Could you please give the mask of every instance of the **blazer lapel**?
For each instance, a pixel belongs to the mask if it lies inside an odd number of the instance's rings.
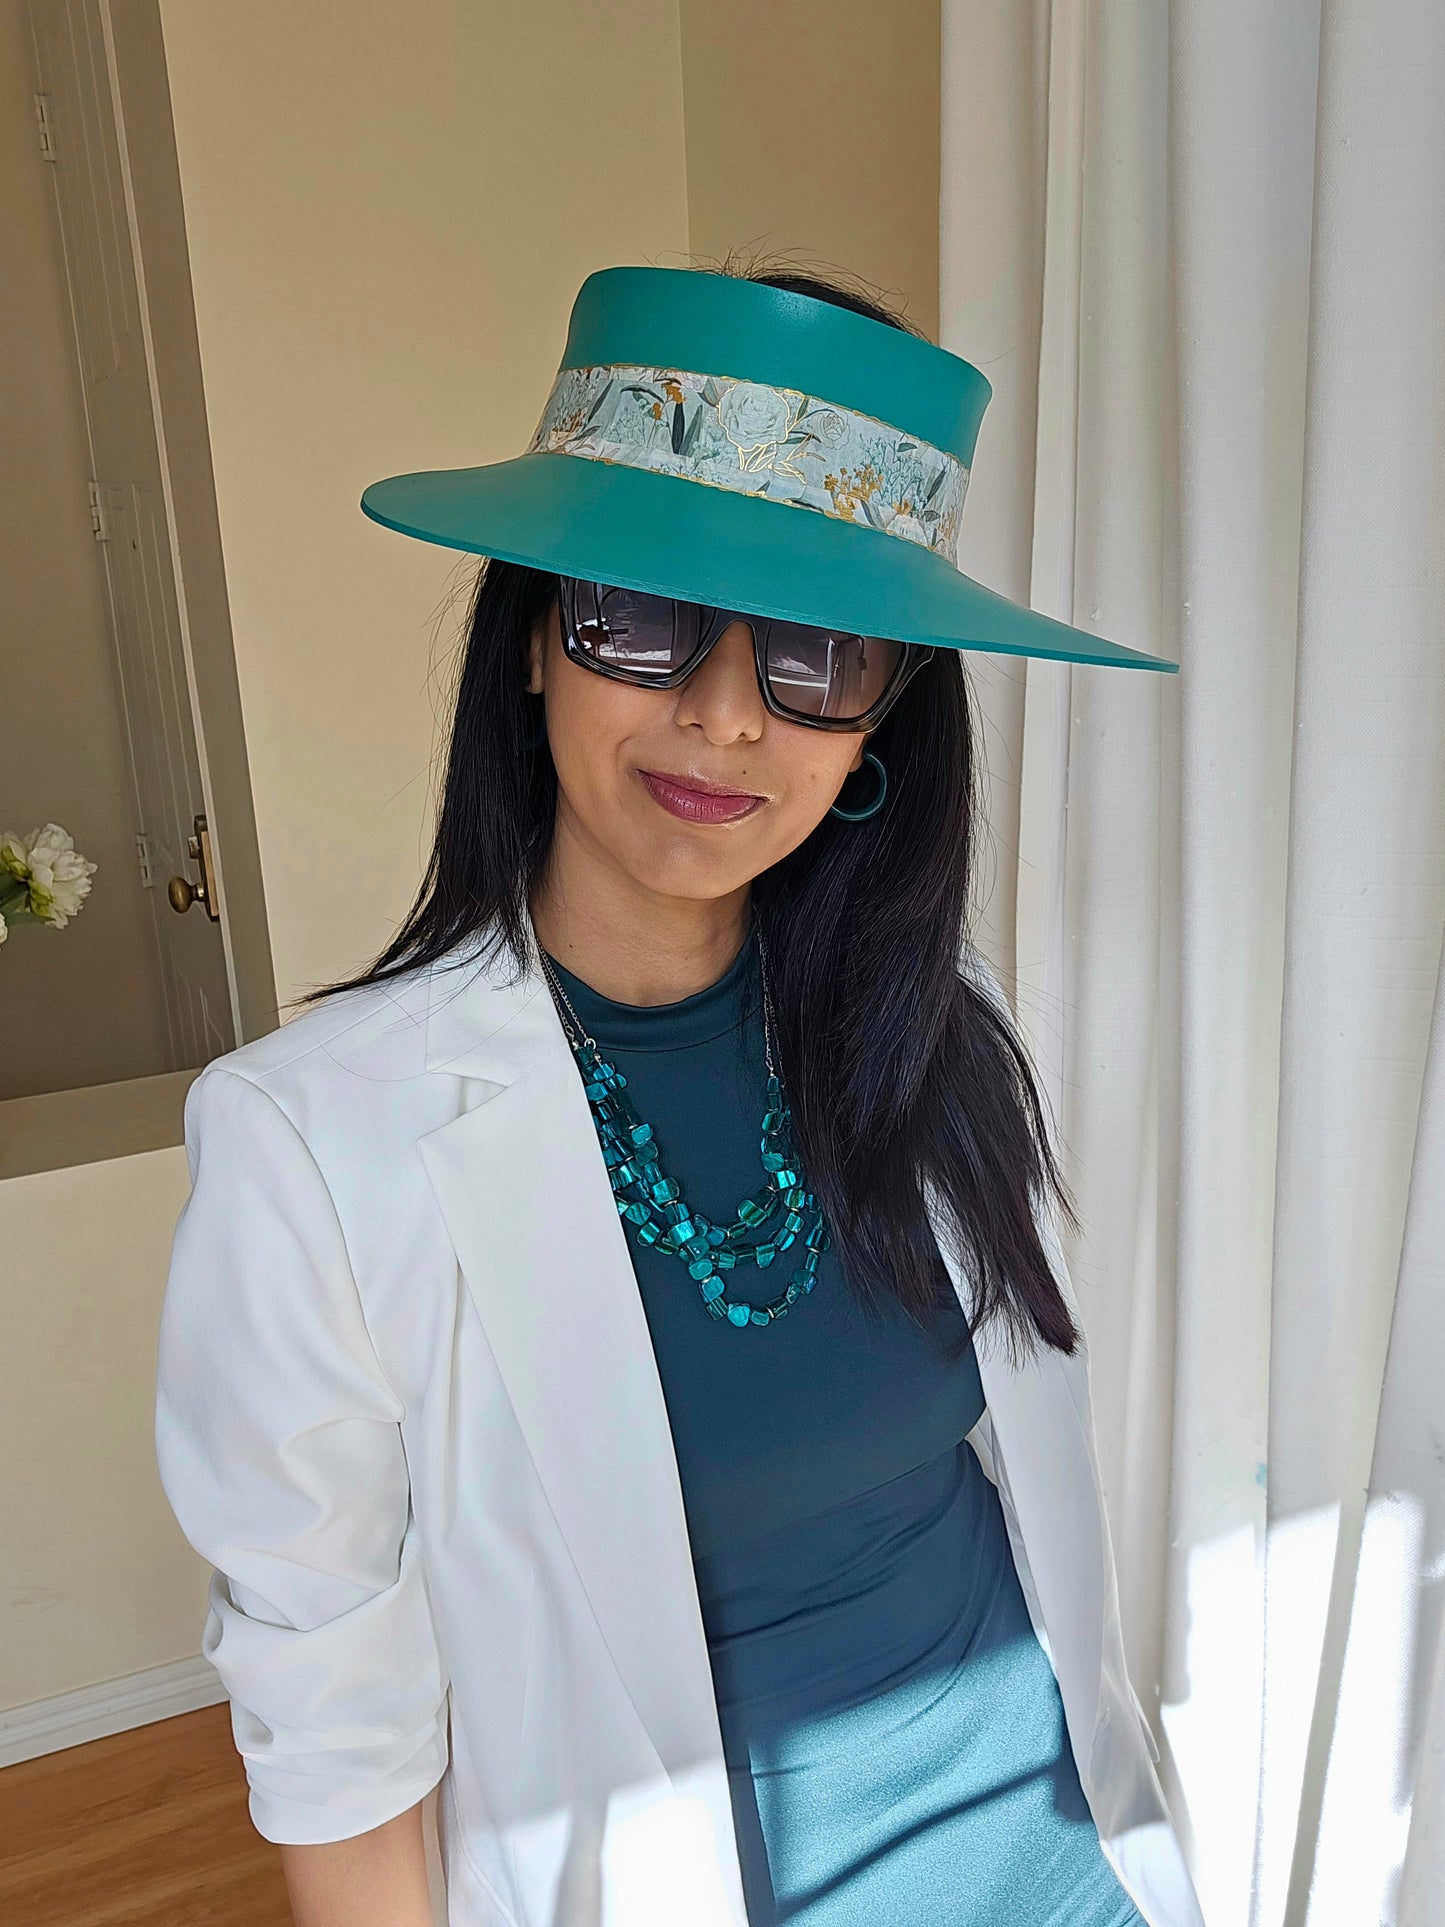
[[[671,1432],[642,1303],[582,1084],[549,994],[536,971],[509,985],[482,969],[461,980],[450,970],[436,976],[428,1027],[428,1066],[491,1084],[462,1115],[419,1140],[422,1154],[462,1270],[543,1486],[619,1672],[662,1765],[675,1777],[700,1764],[722,1766],[721,1744]]]

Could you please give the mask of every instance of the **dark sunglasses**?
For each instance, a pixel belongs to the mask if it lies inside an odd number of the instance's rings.
[[[766,708],[781,719],[825,730],[856,731],[874,728],[933,650],[921,645],[768,618],[564,576],[560,578],[559,599],[564,647],[569,658],[602,675],[636,686],[671,690],[693,672],[733,621],[745,623],[752,634],[759,685]]]

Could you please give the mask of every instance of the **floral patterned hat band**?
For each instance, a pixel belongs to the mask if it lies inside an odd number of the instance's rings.
[[[954,561],[969,469],[944,450],[846,405],[766,383],[686,370],[631,364],[563,368],[555,382],[527,452],[554,452],[647,470],[811,510],[916,543]]]
[[[413,537],[555,576],[568,576],[764,616],[952,650],[977,650],[1165,671],[1178,665],[1039,613],[973,579],[958,566],[963,505],[991,383],[972,363],[920,336],[822,296],[706,269],[617,266],[589,273],[574,298],[561,355],[534,433],[523,453],[475,465],[389,475],[365,488],[360,506],[375,522]]]

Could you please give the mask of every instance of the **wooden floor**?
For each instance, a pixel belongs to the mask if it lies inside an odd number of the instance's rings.
[[[228,1705],[222,1704],[0,1770],[0,1923],[14,1927],[292,1927],[277,1849],[257,1836],[247,1814],[245,1774],[231,1741]]]

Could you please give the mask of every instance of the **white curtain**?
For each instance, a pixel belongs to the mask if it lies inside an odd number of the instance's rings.
[[[1088,1331],[1128,1645],[1210,1927],[1439,1927],[1445,1920],[1445,721],[1445,3],[1414,0],[943,0],[943,340],[993,380],[965,518],[965,568],[1047,612],[1181,662],[1178,676],[973,656],[984,713],[993,840],[983,931],[1032,1035],[1086,1234],[1069,1253]]]

